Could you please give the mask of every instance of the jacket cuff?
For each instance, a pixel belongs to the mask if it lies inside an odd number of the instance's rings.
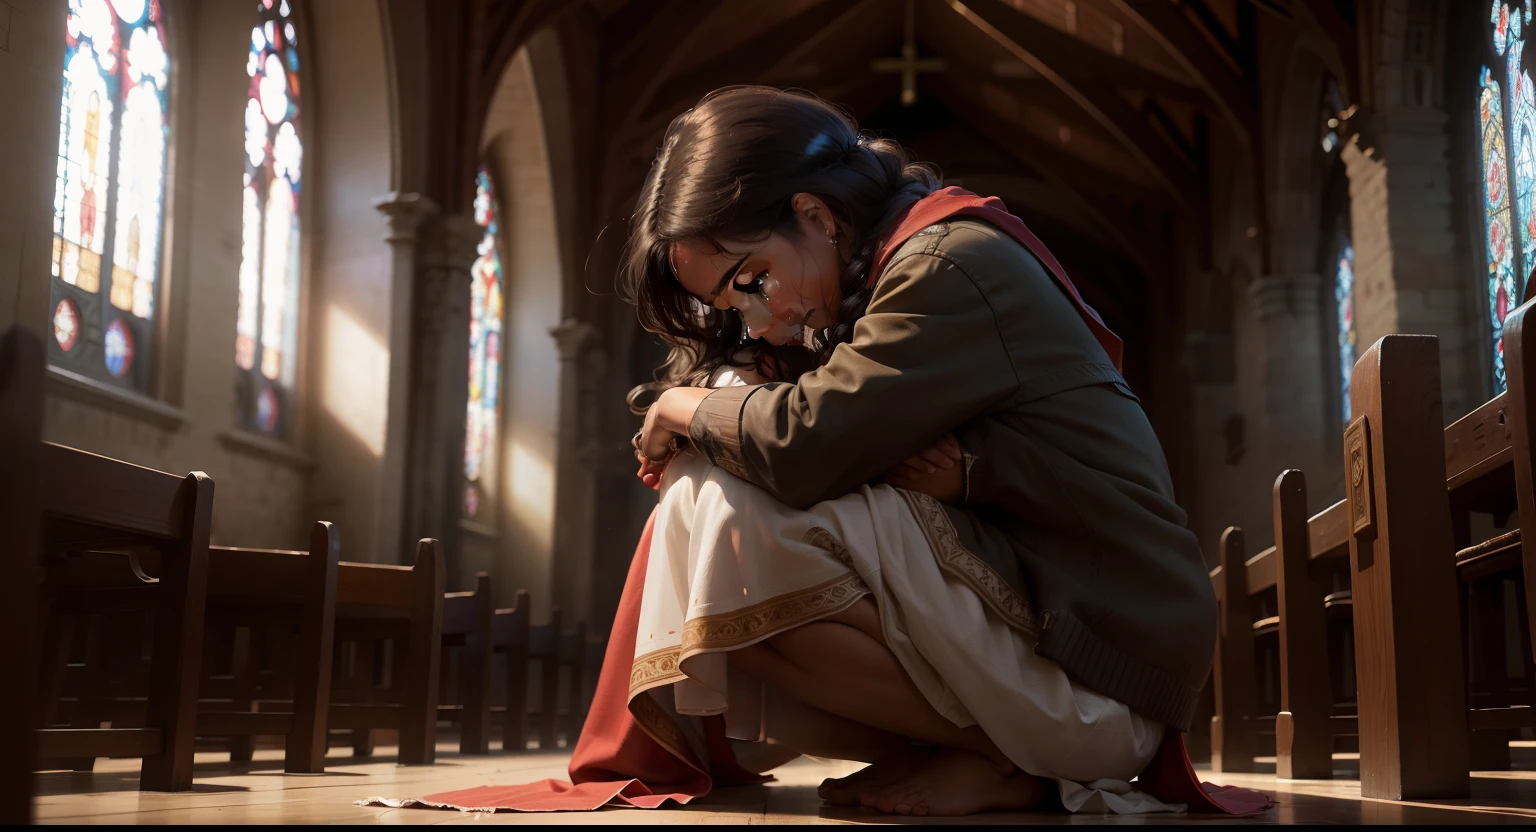
[[[718,387],[701,401],[689,425],[689,437],[695,450],[729,473],[742,479],[748,479],[741,446],[741,413],[747,399],[757,390],[757,386]]]

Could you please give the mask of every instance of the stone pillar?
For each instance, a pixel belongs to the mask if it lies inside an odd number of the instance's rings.
[[[1256,280],[1248,287],[1258,321],[1259,347],[1263,355],[1261,389],[1263,407],[1256,410],[1262,420],[1254,433],[1262,439],[1270,472],[1294,467],[1307,471],[1334,470],[1331,461],[1337,444],[1327,441],[1331,424],[1327,411],[1326,386],[1318,383],[1319,375],[1333,379],[1323,358],[1324,329],[1319,294],[1324,279],[1318,273],[1268,274]]]
[[[468,215],[441,216],[429,227],[419,264],[413,319],[414,339],[411,365],[409,447],[404,509],[407,526],[403,547],[425,536],[441,540],[448,555],[450,577],[458,575],[458,522],[461,516],[462,464],[467,393],[470,272],[483,231]]]
[[[597,329],[589,323],[569,319],[549,331],[559,350],[560,364],[554,536],[554,597],[569,620],[590,620],[596,537],[596,498],[599,470],[604,456],[599,409],[595,402],[606,369]]]
[[[405,546],[405,528],[402,522],[407,468],[411,394],[410,385],[413,336],[412,316],[420,232],[424,223],[437,214],[438,208],[432,200],[420,194],[392,192],[374,200],[373,206],[384,215],[388,228],[385,239],[391,247],[389,331],[387,341],[390,358],[384,450],[375,496],[373,551],[360,553],[349,558],[390,563],[409,563],[412,550]]]
[[[1402,106],[1372,119],[1367,132],[1353,138],[1341,151],[1350,182],[1355,270],[1355,317],[1360,348],[1392,333],[1438,335],[1443,372],[1445,418],[1455,419],[1481,402],[1486,392],[1481,370],[1487,363],[1473,348],[1481,344],[1477,315],[1468,315],[1464,305],[1473,294],[1465,264],[1455,256],[1451,214],[1451,188],[1445,111],[1433,106]]]

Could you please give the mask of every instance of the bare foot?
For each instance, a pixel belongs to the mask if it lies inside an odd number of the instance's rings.
[[[888,813],[921,816],[956,816],[999,811],[1021,811],[1039,807],[1045,800],[1045,782],[1039,778],[1016,770],[1011,774],[1002,774],[995,765],[977,754],[955,749],[945,749],[932,756],[905,776],[884,786],[866,785],[859,794],[862,805]]]
[[[824,780],[818,789],[818,795],[824,800],[835,805],[860,806],[860,793],[866,789],[878,789],[902,779],[937,752],[935,748],[908,747],[880,759],[860,770],[844,777]]]

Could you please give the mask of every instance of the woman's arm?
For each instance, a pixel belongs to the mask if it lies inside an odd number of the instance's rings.
[[[671,433],[687,432],[696,446],[716,464],[768,490],[787,504],[803,508],[845,494],[879,477],[950,430],[1007,398],[1018,389],[1018,380],[986,297],[964,270],[947,257],[915,253],[890,266],[865,316],[856,324],[853,342],[839,346],[826,365],[801,377],[798,382],[704,390],[675,389],[665,393],[647,420],[646,451],[661,456]]]

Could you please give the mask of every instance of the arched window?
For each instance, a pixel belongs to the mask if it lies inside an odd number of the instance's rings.
[[[104,381],[142,391],[147,390],[161,265],[167,156],[170,64],[159,0],[70,0],[65,33],[64,79],[55,193],[51,294],[53,333],[49,359],[57,366]]]
[[[1523,31],[1531,22],[1531,6],[1494,0],[1490,20],[1492,25],[1491,50],[1479,76],[1479,144],[1482,158],[1483,206],[1487,296],[1491,332],[1495,393],[1506,389],[1502,339],[1503,322],[1509,311],[1518,303],[1523,279],[1536,264],[1536,145],[1536,95],[1529,72],[1522,69]]]
[[[289,0],[256,0],[256,21],[251,31],[247,71],[250,80],[244,114],[245,136],[245,170],[243,178],[242,247],[236,328],[237,398],[238,416],[241,426],[276,435],[287,434],[293,417],[301,269],[300,257],[302,145],[299,132],[300,85],[297,23]]]
[[[471,268],[470,340],[464,469],[466,479],[463,509],[465,518],[482,521],[493,513],[487,503],[494,490],[497,437],[499,423],[503,304],[502,268],[497,248],[499,209],[489,172],[482,166],[477,175],[473,216],[484,232],[478,246],[478,256]]]
[[[1354,250],[1347,231],[1340,230],[1337,239],[1338,252],[1334,266],[1334,293],[1336,305],[1336,328],[1338,349],[1343,423],[1347,425],[1351,419],[1350,390],[1352,372],[1356,359],[1355,350],[1356,340],[1353,307],[1354,267]]]
[[[1356,335],[1353,306],[1354,270],[1354,251],[1351,238],[1351,220],[1347,178],[1338,154],[1342,145],[1339,130],[1347,106],[1336,79],[1330,75],[1325,79],[1321,102],[1319,122],[1320,146],[1329,163],[1328,184],[1325,195],[1323,239],[1325,276],[1332,279],[1335,323],[1334,338],[1338,363],[1342,424],[1347,426],[1351,418],[1350,395],[1351,376],[1356,359]]]

